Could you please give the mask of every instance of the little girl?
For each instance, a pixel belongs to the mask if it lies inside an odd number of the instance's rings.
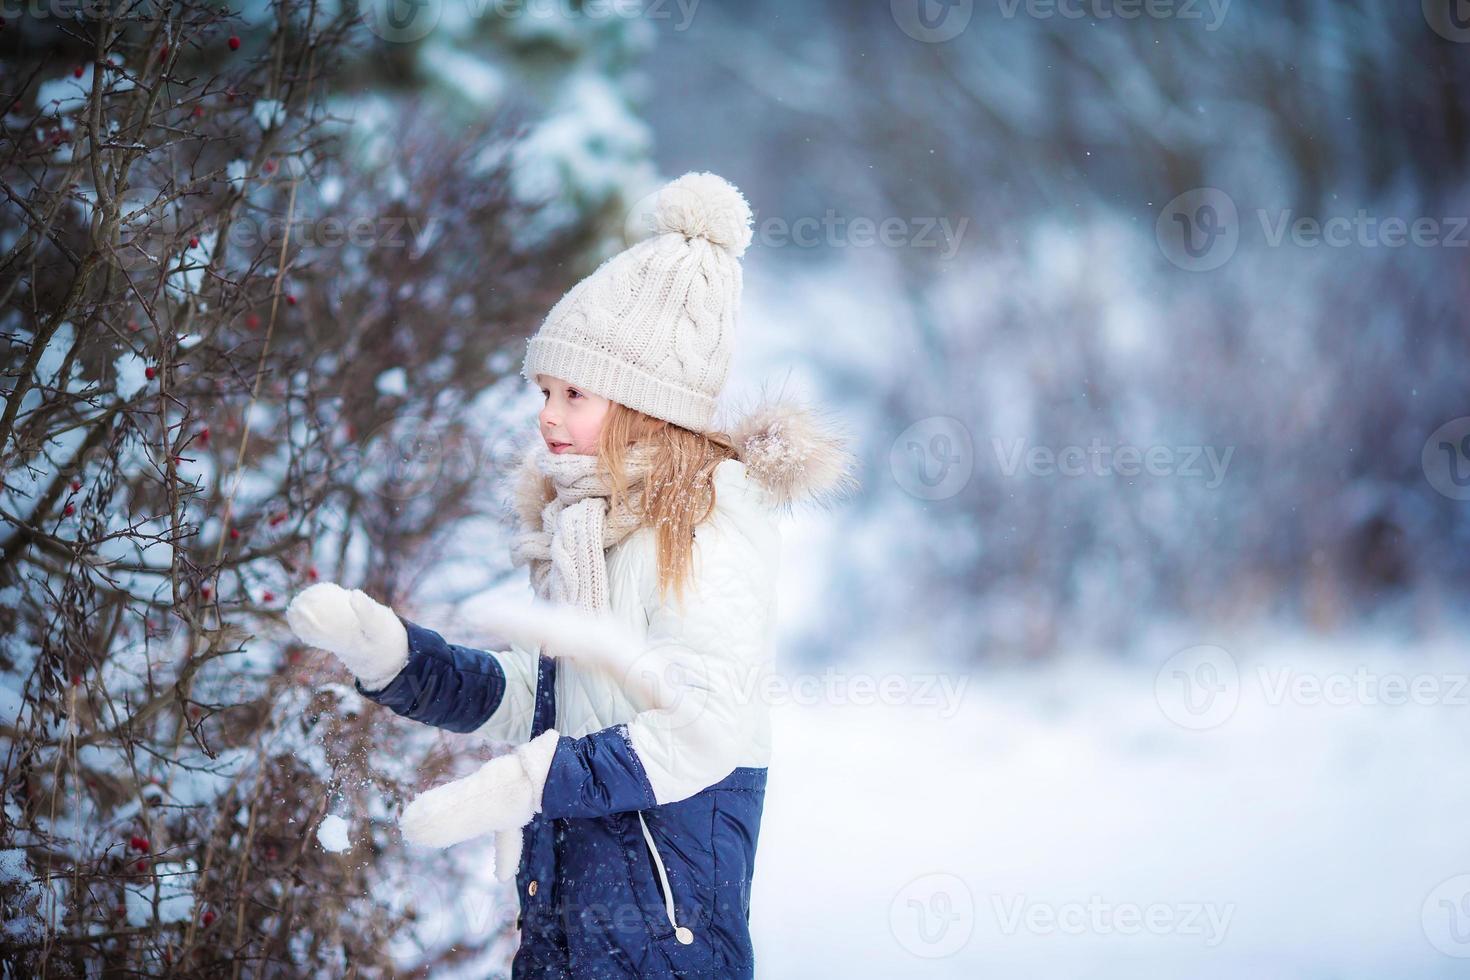
[[[515,471],[513,496],[520,525],[511,558],[528,566],[537,601],[529,615],[504,615],[510,650],[487,652],[460,647],[356,591],[325,582],[306,589],[289,605],[288,621],[301,640],[334,652],[355,675],[358,692],[410,719],[515,745],[473,774],[430,790],[406,806],[399,822],[406,840],[439,848],[494,832],[498,878],[515,877],[521,910],[513,977],[751,977],[755,964],[748,924],[753,868],[770,754],[770,720],[761,682],[771,664],[779,553],[778,516],[800,499],[826,503],[854,489],[853,460],[840,437],[813,413],[793,403],[765,399],[725,432],[710,425],[729,366],[742,282],[739,259],[750,242],[750,211],[738,189],[711,173],[689,173],[665,186],[658,195],[653,236],[609,259],[560,299],[529,344],[522,374],[541,389],[540,437]],[[632,643],[632,660],[612,663],[590,651],[614,632]]]

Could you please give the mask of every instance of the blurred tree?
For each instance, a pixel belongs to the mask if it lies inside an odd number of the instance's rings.
[[[914,636],[914,623],[949,625],[925,638],[964,657],[1035,653],[1088,638],[1124,650],[1158,617],[1200,621],[1279,614],[1327,625],[1406,600],[1410,621],[1433,622],[1437,582],[1465,582],[1470,526],[1462,503],[1435,492],[1419,463],[1425,441],[1440,424],[1466,413],[1456,365],[1469,353],[1460,221],[1470,210],[1465,168],[1470,60],[1414,6],[1300,0],[1274,5],[1192,5],[1196,17],[1108,16],[1114,5],[1016,5],[980,5],[952,39],[928,44],[904,32],[894,5],[754,3],[705,3],[688,31],[664,31],[657,68],[662,150],[677,164],[709,157],[740,173],[767,220],[822,216],[902,221],[910,233],[895,245],[863,248],[841,235],[808,248],[759,232],[749,265],[770,264],[792,322],[788,349],[868,424],[875,465],[886,468],[895,439],[913,422],[945,415],[962,420],[973,444],[974,475],[954,498],[916,501],[896,480],[868,498],[863,529],[836,542],[834,595],[862,595],[860,619],[843,614],[812,628],[825,648],[846,649],[884,623],[895,643]],[[1233,453],[1218,488],[1203,477],[1004,473],[1001,449],[1017,440],[1055,453],[1069,446],[1198,447]],[[1195,272],[1172,264],[1155,233],[1159,216],[1179,194],[1219,187],[1238,208],[1239,247],[1219,269]],[[1360,220],[1372,240],[1338,247],[1290,236],[1293,221]],[[1441,244],[1391,246],[1374,228],[1385,219],[1432,221]],[[936,219],[969,222],[958,251],[922,246],[917,231]],[[730,118],[758,120],[759,129],[700,123],[700,112],[717,98]],[[887,589],[894,548],[905,556],[913,589]]]

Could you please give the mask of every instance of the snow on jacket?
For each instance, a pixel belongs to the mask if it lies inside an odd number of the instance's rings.
[[[632,532],[607,552],[612,615],[642,640],[650,661],[674,666],[662,678],[680,690],[679,702],[652,709],[634,703],[616,674],[580,661],[569,651],[556,658],[515,645],[492,654],[449,643],[439,633],[408,621],[409,662],[384,689],[359,692],[407,717],[449,730],[519,745],[554,727],[560,733],[542,794],[541,810],[524,829],[517,884],[522,941],[513,961],[513,977],[751,977],[755,969],[749,926],[750,896],[771,746],[769,706],[761,695],[763,679],[771,668],[780,550],[779,515],[799,501],[827,502],[855,487],[843,441],[814,412],[789,401],[761,402],[732,432],[740,458],[722,461],[714,470],[715,509],[694,531],[692,574],[682,604],[658,596],[655,531],[647,526]]]

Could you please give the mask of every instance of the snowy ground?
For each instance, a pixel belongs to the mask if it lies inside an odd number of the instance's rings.
[[[923,667],[905,666],[888,705],[860,704],[813,670],[800,699],[777,704],[775,750],[754,886],[752,916],[760,977],[943,977],[1458,977],[1470,974],[1470,876],[1470,802],[1466,762],[1470,731],[1470,653],[1448,641],[1405,651],[1359,639],[1349,643],[1250,643],[1252,652],[1201,650],[1149,666],[1075,660],[1055,668],[977,675],[952,700],[919,691]],[[1184,690],[1185,678],[1215,690],[1212,702]],[[886,662],[869,674],[880,679],[901,667]]]

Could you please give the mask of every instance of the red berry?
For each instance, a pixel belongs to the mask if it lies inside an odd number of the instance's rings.
[[[210,926],[216,918],[215,912],[212,910],[206,910],[202,917],[202,924],[206,927]]]
[[[318,578],[318,569],[313,565],[308,567],[308,576],[312,581],[316,581]]]
[[[260,323],[260,317],[256,314],[252,313],[247,316],[246,322],[249,328],[254,329],[259,327]]]
[[[266,603],[273,602],[275,598],[273,592],[267,590],[262,593],[262,601]]]
[[[227,42],[230,50],[234,51],[239,49],[241,45],[241,41],[239,37],[233,35],[229,37]]]
[[[74,77],[79,79],[83,77],[84,73],[84,68],[81,64],[74,67],[73,72]]]
[[[189,248],[197,248],[199,245],[199,239],[196,235],[190,238],[189,243]]]
[[[198,439],[201,445],[207,445],[210,437],[210,429],[206,426],[199,431]]]
[[[137,871],[141,872],[145,872],[147,869],[147,862],[143,860],[139,860],[135,866]]]
[[[73,686],[80,686],[82,682],[82,676],[79,674],[73,674],[71,677],[71,682]]]
[[[230,528],[230,538],[233,540],[237,540],[240,535],[238,528]]]
[[[288,304],[293,306],[297,304],[297,297],[293,294],[287,294],[286,299]]]
[[[149,841],[144,836],[134,834],[130,837],[129,846],[132,849],[141,851],[147,853],[150,849]]]
[[[193,108],[192,113],[193,117],[200,118],[204,115],[204,110],[202,106],[197,105]]]
[[[80,480],[76,480],[74,479],[71,484],[71,488],[73,492],[80,490],[82,485]]]
[[[197,719],[201,714],[201,709],[197,706],[191,706],[189,710],[190,716]]]
[[[288,516],[286,512],[281,512],[272,516],[269,522],[271,526],[277,526],[285,521]]]
[[[200,594],[202,598],[209,599],[212,594],[212,588],[206,584],[200,587]]]
[[[274,173],[276,166],[275,162],[272,160],[266,160],[263,166],[264,172],[268,174]]]
[[[151,366],[145,367],[145,377],[150,380],[154,379],[156,376],[156,370]]]
[[[64,508],[64,514],[67,516],[72,516],[75,512],[75,508],[73,504],[67,503]]]

